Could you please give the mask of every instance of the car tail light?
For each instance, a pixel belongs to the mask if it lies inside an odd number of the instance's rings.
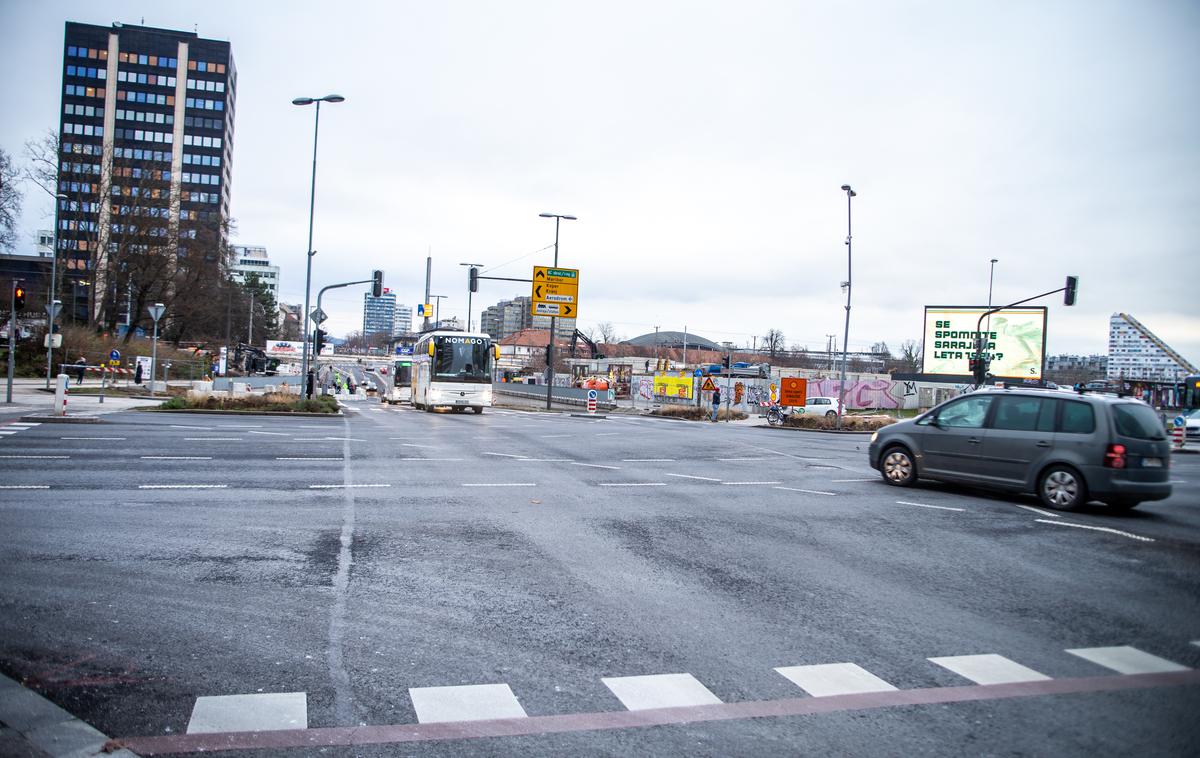
[[[1118,444],[1110,444],[1107,448],[1104,461],[1104,466],[1111,468],[1122,469],[1126,467],[1126,449],[1124,445]]]

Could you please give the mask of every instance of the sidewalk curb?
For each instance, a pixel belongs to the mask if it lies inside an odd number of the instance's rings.
[[[82,423],[86,424],[95,423],[100,423],[100,417],[92,415],[59,416],[31,414],[21,417],[21,421],[25,422],[46,423]]]
[[[759,424],[754,428],[764,428],[775,429],[781,431],[806,432],[811,433],[841,435],[869,435],[874,433],[874,430],[863,431],[849,430],[837,430],[811,429],[798,427],[780,426],[774,426]]]
[[[246,415],[267,416],[337,418],[345,415],[344,410],[336,413],[324,413],[277,411],[226,410],[214,409],[164,409],[156,407],[144,407],[129,410],[136,410],[140,412],[192,414],[209,415]]]
[[[126,749],[105,752],[105,746],[111,742],[110,738],[32,690],[5,675],[0,675],[0,721],[30,744],[56,758],[78,758],[107,755],[136,758],[136,754]]]

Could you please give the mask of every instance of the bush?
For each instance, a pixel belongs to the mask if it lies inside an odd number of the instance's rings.
[[[310,400],[303,400],[292,394],[274,393],[262,395],[249,395],[231,398],[223,395],[211,395],[201,398],[174,397],[161,405],[159,409],[168,410],[196,409],[201,410],[232,410],[270,412],[338,413],[337,400],[331,396],[319,396]]]
[[[676,405],[672,404],[662,406],[651,413],[651,415],[691,420],[711,420],[711,406],[699,407],[692,405]],[[727,419],[740,420],[748,418],[747,414],[738,410],[721,407],[719,414],[719,419],[723,420]]]
[[[896,422],[896,419],[884,416],[856,416],[844,415],[842,421],[842,429],[849,431],[873,431]],[[830,430],[837,428],[837,418],[827,418],[823,416],[793,414],[786,420],[786,425],[799,428]]]
[[[183,397],[175,396],[163,403],[160,407],[161,409],[172,410],[183,409],[188,407],[187,401]]]

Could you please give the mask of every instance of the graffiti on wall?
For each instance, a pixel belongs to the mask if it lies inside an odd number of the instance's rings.
[[[654,400],[653,389],[653,379],[650,377],[639,377],[636,381],[636,393],[638,397],[647,400]]]
[[[872,379],[874,380],[857,381],[847,380],[845,387],[845,403],[847,408],[875,408],[894,409],[902,407],[902,399],[896,396],[894,385],[899,384],[885,379]],[[838,397],[839,383],[838,379],[809,380],[809,397]]]

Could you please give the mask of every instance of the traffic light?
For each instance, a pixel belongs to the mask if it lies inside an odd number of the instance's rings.
[[[372,292],[372,296],[377,298],[382,295],[383,287],[383,270],[374,270],[373,275]]]
[[[984,359],[972,358],[969,361],[969,368],[976,385],[981,385],[986,382],[988,361]]]
[[[26,300],[26,289],[20,286],[16,286],[14,290],[14,305],[16,309],[20,309],[24,307]]]
[[[473,293],[478,292],[478,284],[479,272],[477,267],[469,267],[469,291]]]
[[[1075,305],[1077,292],[1078,281],[1078,277],[1074,276],[1067,276],[1064,292],[1064,305],[1069,306]]]
[[[324,345],[324,341],[327,333],[319,328],[315,330],[314,339],[314,355],[320,355],[321,352]]]
[[[731,368],[731,356],[727,354],[723,360],[723,367],[727,370]]]

